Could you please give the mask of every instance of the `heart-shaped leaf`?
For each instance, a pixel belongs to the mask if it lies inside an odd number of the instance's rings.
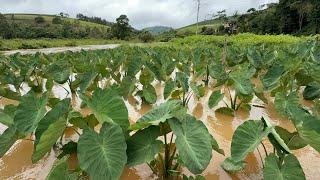
[[[32,91],[30,91],[30,92],[22,97],[19,105],[17,108],[14,119],[14,123],[17,128],[18,132],[23,134],[26,135],[34,131],[36,128],[41,119],[45,116],[46,110],[46,104],[48,99],[48,95],[47,93],[42,96],[43,97],[38,98],[36,94]]]
[[[67,116],[69,112],[70,108],[70,99],[64,99],[59,103],[50,111],[46,114],[44,118],[40,121],[35,134],[36,137],[34,145],[34,151],[32,156],[32,160],[34,163],[40,160],[46,153],[50,152],[50,151],[52,147],[57,141],[63,133],[66,127],[67,123]]]
[[[221,91],[216,91],[212,92],[212,93],[209,98],[208,104],[209,108],[212,108],[218,105],[219,102],[223,99],[224,95],[225,94],[221,93]]]
[[[126,106],[122,98],[118,96],[116,92],[112,89],[111,88],[103,90],[99,88],[95,90],[91,99],[86,96],[82,94],[80,94],[81,99],[92,109],[93,113],[96,117],[97,119],[100,123],[107,122],[115,123],[119,125],[124,129],[125,129],[129,126],[128,113]]]
[[[301,166],[298,160],[294,155],[290,154],[284,157],[283,162],[280,162],[278,157],[274,154],[270,154],[265,160],[265,165],[264,169],[263,174],[265,180],[281,180],[306,180],[305,175]]]
[[[185,118],[180,121],[176,119],[171,119],[168,121],[173,132],[177,136],[175,141],[177,149],[178,149],[181,160],[186,167],[194,174],[199,174],[203,172],[207,167],[211,159],[212,155],[212,138],[208,131],[206,127],[201,121],[197,121],[194,117],[188,115],[183,117]]]
[[[105,122],[102,126],[99,134],[92,129],[86,129],[79,139],[78,144],[78,158],[80,165],[81,169],[85,170],[89,175],[91,180],[111,180],[118,179],[122,172],[127,161],[126,151],[127,147],[123,133],[119,125],[113,123]]]
[[[159,153],[162,145],[163,144],[160,140],[155,140],[161,135],[160,130],[160,128],[156,126],[151,126],[146,129],[141,130],[136,133],[128,139],[127,144],[128,147],[127,152],[128,160],[127,165],[130,167],[144,163],[149,162],[154,159],[155,154]]]

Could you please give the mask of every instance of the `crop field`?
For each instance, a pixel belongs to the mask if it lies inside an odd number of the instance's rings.
[[[14,178],[21,179],[37,176],[51,180],[62,179],[90,179],[94,180],[135,179],[252,179],[276,180],[281,179],[311,179],[320,174],[320,44],[316,37],[270,36],[256,36],[249,34],[242,34],[228,39],[222,36],[194,36],[183,39],[173,39],[169,44],[150,46],[122,46],[116,49],[48,54],[0,56],[0,104],[2,108],[0,112],[0,179]]]

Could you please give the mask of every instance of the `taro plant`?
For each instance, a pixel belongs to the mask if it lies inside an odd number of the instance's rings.
[[[293,144],[299,143],[300,139],[297,138],[286,141],[284,139],[284,134],[281,130],[283,128],[272,126],[270,122],[263,118],[260,120],[249,120],[245,122],[237,128],[234,134],[232,139],[231,150],[231,157],[227,158],[222,164],[222,168],[229,172],[233,173],[237,172],[241,170],[246,166],[246,162],[244,160],[248,154],[256,150],[258,151],[260,159],[263,165],[263,175],[264,179],[268,180],[277,179],[305,179],[305,175],[301,166],[298,160],[291,152],[291,150],[288,146],[292,147]],[[271,152],[266,148],[263,142],[265,138],[268,138],[275,149]],[[265,156],[265,160],[263,161],[263,154],[259,149],[259,145],[263,148]]]
[[[197,120],[192,116],[186,113],[186,109],[180,105],[180,101],[175,100],[171,100],[153,109],[140,118],[136,124],[131,125],[130,129],[136,132],[127,140],[128,147],[127,151],[129,167],[144,163],[148,163],[151,170],[160,177],[167,179],[171,177],[179,176],[181,172],[181,167],[185,166],[194,174],[200,174],[206,169],[212,157],[212,148],[222,154],[224,152],[219,148],[217,143],[208,131],[206,127],[202,122]]]

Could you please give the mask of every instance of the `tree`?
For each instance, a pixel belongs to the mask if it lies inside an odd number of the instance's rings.
[[[145,43],[153,41],[154,39],[153,35],[149,32],[148,31],[144,31],[139,34],[139,39],[143,42]]]
[[[40,16],[38,16],[35,18],[35,22],[38,24],[44,23],[45,21],[44,17]]]
[[[0,13],[0,37],[7,38],[11,38],[12,33],[11,31],[11,27],[7,20],[5,16]]]
[[[131,28],[129,24],[129,20],[127,16],[125,15],[121,15],[116,19],[116,23],[111,27],[111,34],[118,39],[124,40],[125,39],[129,37],[131,32]]]
[[[302,30],[303,22],[305,21],[305,17],[311,12],[313,7],[310,1],[308,0],[300,1],[302,0],[298,1],[297,1],[292,4],[291,5],[292,8],[297,10],[297,11],[299,15],[299,28],[300,32]]]
[[[57,16],[55,16],[52,20],[52,24],[62,24],[62,22],[61,17]]]

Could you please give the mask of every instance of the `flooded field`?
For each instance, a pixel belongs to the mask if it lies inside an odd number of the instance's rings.
[[[286,119],[280,117],[275,111],[272,98],[269,98],[270,103],[263,108],[263,103],[256,98],[252,101],[253,106],[250,112],[238,111],[234,117],[230,117],[215,113],[214,109],[210,109],[207,104],[212,89],[206,89],[206,95],[202,98],[198,100],[194,95],[188,105],[189,113],[193,114],[198,119],[204,122],[211,133],[218,142],[221,148],[225,150],[226,156],[223,156],[215,152],[209,165],[203,174],[209,180],[220,179],[226,180],[233,179],[262,179],[262,163],[257,152],[251,154],[245,159],[248,163],[245,169],[239,173],[232,175],[224,171],[220,166],[224,159],[230,155],[230,149],[232,136],[236,128],[246,120],[253,119],[260,119],[262,116],[269,119],[275,125],[283,127],[291,131],[295,130],[293,125]],[[4,157],[0,159],[0,179],[45,179],[51,168],[57,155],[54,150],[42,160],[35,164],[32,164],[31,159],[33,148],[33,136],[27,139],[18,141],[7,153]],[[301,164],[306,175],[306,179],[315,180],[320,173],[320,155],[312,147],[308,146],[300,150],[294,152]],[[125,168],[121,178],[122,180],[149,179],[158,179],[152,173],[148,166],[146,164],[131,168]],[[131,97],[125,102],[129,113],[130,122],[135,122],[144,114],[150,110],[153,106],[141,104],[139,98],[135,97]],[[62,98],[68,96],[72,98],[73,105],[76,110],[80,110],[81,101],[78,97],[69,95],[66,92],[60,85],[53,88],[55,97]],[[163,93],[163,84],[158,83],[154,85],[156,86],[158,99],[157,104],[164,102]],[[71,139],[77,139],[78,135],[74,133],[70,128],[65,134],[64,141],[68,141]],[[16,104],[16,102],[4,98],[0,100],[0,108],[7,104]],[[71,157],[69,164],[70,169],[75,168],[77,163],[76,157]],[[266,141],[265,143],[269,152],[272,152],[272,146]],[[89,109],[85,109],[80,112],[86,114],[90,113]],[[310,102],[305,101],[301,102],[306,106],[310,106]],[[1,133],[5,130],[5,126],[0,126]],[[183,172],[191,175],[185,168]],[[219,106],[225,106],[222,102]],[[266,154],[262,153],[264,159]]]

